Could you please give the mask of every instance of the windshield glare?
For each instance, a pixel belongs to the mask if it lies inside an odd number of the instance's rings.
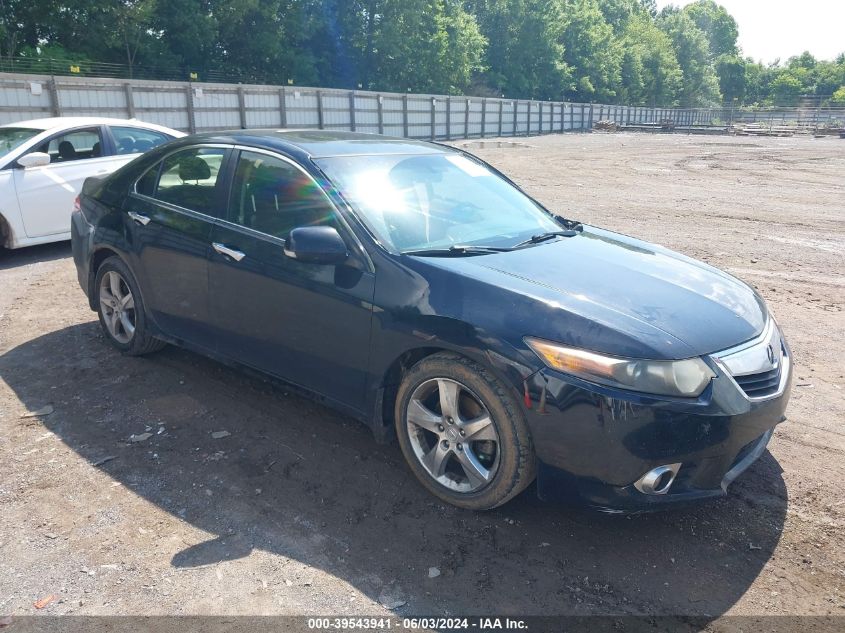
[[[4,157],[10,152],[42,132],[42,130],[27,128],[0,128],[0,158]]]
[[[374,234],[386,244],[399,251],[444,249],[454,245],[512,246],[532,235],[561,229],[553,219],[526,196],[486,167],[462,155],[449,154],[346,156],[321,159],[316,161]]]

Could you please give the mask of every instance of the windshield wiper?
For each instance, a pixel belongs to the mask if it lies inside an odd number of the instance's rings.
[[[573,237],[577,235],[579,231],[572,229],[569,229],[561,231],[555,231],[547,232],[535,235],[528,239],[515,245],[513,248],[520,248],[532,244],[543,242],[554,238],[555,237]]]
[[[424,249],[416,250],[402,251],[402,254],[414,256],[451,256],[478,255],[494,253],[507,252],[514,249],[510,247],[482,246],[464,245],[453,245],[447,248]]]

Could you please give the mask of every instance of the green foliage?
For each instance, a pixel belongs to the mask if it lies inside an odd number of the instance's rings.
[[[573,83],[567,92],[567,99],[581,101],[612,101],[616,95],[616,91],[621,79],[621,70],[622,50],[614,37],[613,28],[606,21],[600,9],[597,0],[567,0],[565,5],[568,21],[563,33],[564,61],[571,70]]]
[[[623,34],[622,45],[623,54],[621,76],[620,102],[633,105],[669,106],[676,105],[676,99],[681,86],[682,74],[669,37],[655,25],[653,21],[643,16],[637,16],[628,22]]]
[[[497,94],[520,98],[561,99],[570,79],[570,70],[564,59],[563,35],[567,22],[562,0],[478,0],[466,3],[468,11],[476,15],[482,32],[488,41],[486,56],[487,71],[481,79]]]
[[[682,75],[679,99],[681,107],[694,107],[716,105],[721,99],[718,80],[713,66],[709,59],[708,40],[704,33],[685,11],[670,13],[659,20],[659,26],[670,38]]]
[[[774,103],[780,106],[793,106],[797,104],[802,93],[802,83],[798,77],[788,72],[784,72],[777,75],[771,84],[771,95]]]
[[[834,92],[830,100],[830,105],[839,106],[845,106],[845,85],[843,85]]]
[[[737,43],[738,37],[738,27],[734,18],[728,13],[726,9],[712,0],[700,0],[684,7],[683,12],[690,17],[695,24],[705,35],[708,41],[708,48],[711,61],[723,55],[737,55],[739,51]]]
[[[482,94],[523,98],[592,101],[638,105],[710,106],[723,102],[764,106],[796,104],[806,95],[816,95],[822,103],[840,104],[845,83],[845,52],[833,61],[818,60],[805,51],[782,64],[764,65],[743,57],[737,45],[738,27],[732,16],[714,0],[698,0],[682,8],[670,5],[658,12],[655,0],[0,0],[0,57],[60,58],[82,66],[94,61],[146,67],[197,72],[202,80],[213,72],[245,81],[371,89],[402,92],[461,93],[470,90]]]
[[[745,97],[747,85],[747,73],[746,62],[741,58],[735,55],[725,54],[718,57],[715,64],[715,69],[718,76],[720,90],[724,101],[731,104],[737,103],[741,103]]]

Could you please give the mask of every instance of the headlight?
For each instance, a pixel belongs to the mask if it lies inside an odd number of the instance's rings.
[[[534,338],[526,338],[525,342],[549,367],[585,380],[645,393],[684,397],[698,397],[715,374],[700,358],[673,361],[641,360],[614,357],[585,350],[566,347]]]

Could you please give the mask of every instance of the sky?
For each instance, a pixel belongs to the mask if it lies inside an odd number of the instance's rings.
[[[768,64],[779,58],[783,61],[808,49],[816,58],[832,60],[839,54],[845,52],[845,0],[716,0],[736,19],[739,29],[739,43],[744,55]],[[672,1],[656,0],[659,8],[671,4],[682,6],[689,4],[691,0],[678,0]]]

